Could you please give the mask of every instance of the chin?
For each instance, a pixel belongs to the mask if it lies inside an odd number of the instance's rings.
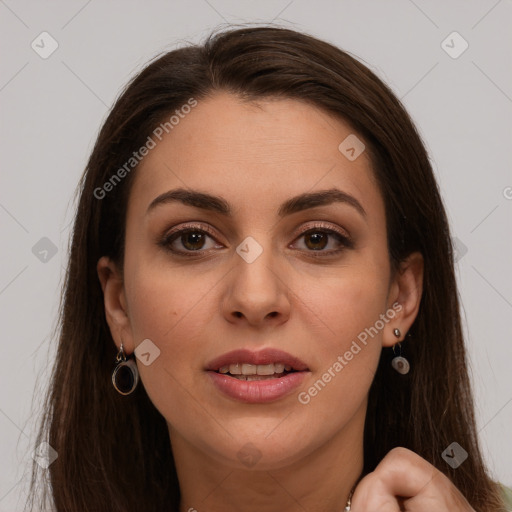
[[[276,470],[287,466],[299,460],[305,456],[306,448],[303,437],[291,437],[289,431],[283,431],[280,435],[273,433],[267,438],[260,435],[247,435],[228,440],[228,444],[220,455],[218,452],[219,444],[216,444],[214,449],[220,459],[223,459],[225,464],[233,469],[258,471],[267,470]],[[275,428],[275,421],[272,428],[268,430],[267,435]]]

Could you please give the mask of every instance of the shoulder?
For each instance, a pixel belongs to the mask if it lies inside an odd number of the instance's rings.
[[[506,508],[507,511],[511,511],[512,512],[512,489],[503,485],[504,484],[500,484],[502,491],[502,495]]]

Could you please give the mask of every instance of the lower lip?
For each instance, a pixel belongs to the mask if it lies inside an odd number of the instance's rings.
[[[226,395],[236,400],[247,403],[265,403],[275,401],[288,395],[302,384],[309,371],[299,371],[290,373],[282,377],[255,381],[248,381],[242,380],[212,371],[207,371],[215,386]]]

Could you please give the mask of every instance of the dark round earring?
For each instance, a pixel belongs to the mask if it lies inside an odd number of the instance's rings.
[[[122,395],[129,395],[134,391],[138,383],[139,375],[136,363],[133,359],[127,359],[123,349],[123,343],[121,343],[120,349],[116,357],[116,365],[112,374],[112,382],[115,389]]]
[[[403,375],[407,374],[410,370],[410,364],[408,360],[404,357],[402,357],[401,352],[401,346],[399,341],[398,344],[400,352],[399,356],[394,357],[391,363],[392,367],[399,373]],[[401,333],[399,329],[395,328],[393,332],[396,337],[400,339]],[[395,344],[393,347],[393,352],[395,355]]]

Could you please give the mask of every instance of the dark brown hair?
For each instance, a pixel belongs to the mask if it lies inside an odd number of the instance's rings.
[[[499,486],[488,477],[479,447],[460,316],[452,246],[447,217],[425,148],[407,112],[388,87],[358,59],[326,42],[285,28],[267,26],[236,29],[211,34],[204,45],[191,45],[159,55],[126,86],[103,124],[79,186],[80,197],[74,225],[60,319],[60,337],[38,441],[47,440],[59,457],[49,466],[44,498],[36,498],[37,464],[32,471],[32,500],[39,511],[49,498],[57,512],[114,512],[179,510],[180,493],[166,423],[140,384],[133,395],[121,396],[114,390],[110,378],[117,350],[105,319],[103,296],[95,267],[100,257],[106,254],[122,265],[127,202],[136,167],[101,200],[94,193],[143,145],[156,126],[192,98],[198,101],[224,90],[249,101],[264,98],[289,98],[305,101],[348,122],[365,143],[373,165],[373,171],[385,203],[389,255],[393,271],[409,253],[420,250],[425,260],[424,287],[419,313],[402,348],[413,369],[406,377],[391,370],[389,349],[384,348],[370,392],[364,436],[364,473],[371,472],[391,449],[400,445],[416,452],[448,476],[478,512],[496,512],[502,505]],[[469,458],[455,471],[440,456],[454,440],[469,452]]]

